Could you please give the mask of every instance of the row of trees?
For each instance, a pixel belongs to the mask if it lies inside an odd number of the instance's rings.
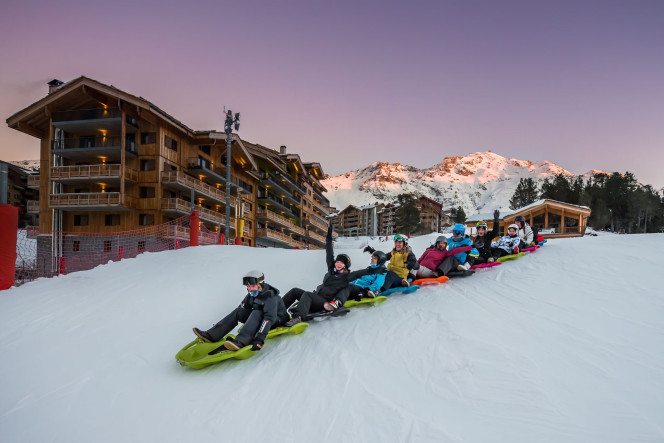
[[[585,182],[581,176],[566,177],[560,173],[551,179],[545,179],[539,189],[533,178],[521,179],[510,201],[510,208],[515,209],[528,205],[540,199],[546,198],[589,207],[592,212],[587,224],[597,230],[609,229],[615,232],[637,233],[642,232],[664,232],[664,199],[649,185],[640,185],[632,173],[627,172],[624,174],[614,173],[610,175],[604,174],[595,174]]]

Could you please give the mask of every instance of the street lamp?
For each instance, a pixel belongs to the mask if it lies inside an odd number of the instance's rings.
[[[230,244],[230,199],[231,177],[231,154],[232,134],[233,126],[238,132],[240,124],[240,113],[234,113],[229,109],[226,113],[225,128],[227,147],[227,157],[226,166],[227,170],[226,175],[226,206],[225,217],[226,219],[225,234],[227,244]]]

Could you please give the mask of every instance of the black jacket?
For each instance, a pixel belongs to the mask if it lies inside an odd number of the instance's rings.
[[[477,236],[473,238],[473,247],[478,250],[480,257],[488,258],[492,256],[491,247],[491,243],[493,239],[498,236],[498,231],[499,227],[498,216],[494,213],[493,229],[489,232],[486,232],[484,236]]]
[[[324,275],[322,283],[314,291],[328,300],[334,299],[341,290],[346,290],[347,292],[349,283],[365,275],[383,272],[380,267],[376,268],[369,268],[351,272],[337,272],[335,266],[335,260],[332,242],[332,238],[333,224],[328,229],[326,240],[326,260],[328,272]]]
[[[262,310],[264,314],[263,321],[267,320],[270,325],[274,325],[279,318],[282,321],[287,320],[289,316],[283,301],[279,294],[279,290],[264,282],[263,282],[259,294],[253,297],[249,294],[247,294],[240,305],[243,309]],[[264,333],[265,336],[269,331],[269,327]]]

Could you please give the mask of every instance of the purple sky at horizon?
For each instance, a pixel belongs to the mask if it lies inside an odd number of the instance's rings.
[[[0,160],[38,159],[38,140],[7,127],[5,119],[46,95],[46,83],[55,77],[66,82],[83,75],[147,99],[195,130],[223,129],[223,106],[242,113],[241,138],[276,149],[283,144],[307,162],[320,162],[325,172],[333,176],[377,161],[398,162],[420,168],[431,167],[445,157],[489,150],[504,156],[533,161],[549,160],[578,175],[593,169],[634,173],[640,182],[664,188],[664,1],[419,1],[409,2],[379,1],[247,1],[243,2],[195,1],[173,4],[152,0],[133,2],[64,1],[57,3],[29,0],[4,4],[0,22],[1,97]]]

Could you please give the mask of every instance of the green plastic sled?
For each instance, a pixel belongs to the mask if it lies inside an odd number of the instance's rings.
[[[348,307],[348,308],[360,305],[373,305],[381,303],[388,299],[384,296],[379,296],[374,298],[366,297],[361,298],[361,300],[349,300],[345,302],[344,307]]]
[[[230,359],[245,359],[254,355],[258,351],[252,351],[251,346],[247,346],[237,351],[225,350],[217,354],[209,355],[209,352],[223,346],[224,341],[228,338],[234,338],[235,335],[229,334],[219,341],[215,343],[207,343],[203,341],[198,337],[184,347],[175,355],[175,359],[183,366],[187,366],[194,369],[200,369],[219,362]],[[300,334],[310,325],[306,322],[302,322],[290,327],[281,327],[271,330],[267,336],[267,340],[283,334]]]
[[[520,258],[524,256],[525,254],[524,252],[520,252],[517,254],[503,256],[497,259],[497,261],[502,262],[503,262]]]

